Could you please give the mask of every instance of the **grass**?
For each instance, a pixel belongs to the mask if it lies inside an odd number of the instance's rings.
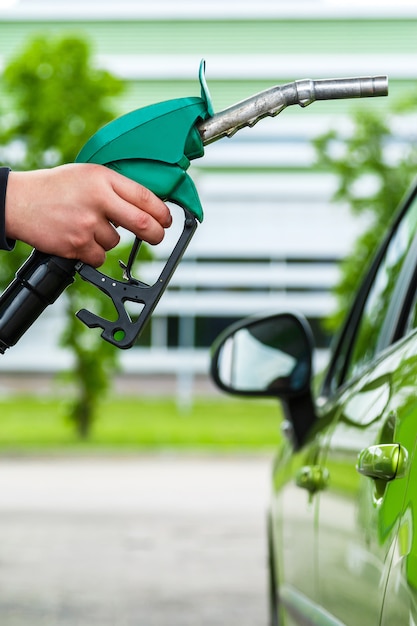
[[[53,451],[114,451],[127,452],[149,450],[206,450],[213,451],[246,450],[250,451],[271,450],[279,443],[280,410],[277,401],[250,399],[208,399],[196,398],[189,411],[180,411],[174,399],[112,398],[102,403],[99,417],[95,422],[91,436],[87,442],[78,442],[73,426],[66,417],[65,400],[55,398],[23,397],[0,398],[0,453],[9,453]]]

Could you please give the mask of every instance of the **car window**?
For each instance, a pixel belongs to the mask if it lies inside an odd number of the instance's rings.
[[[393,293],[398,281],[400,273],[417,230],[417,199],[415,199],[401,221],[392,237],[381,262],[368,295],[353,345],[350,361],[346,371],[346,376],[350,378],[359,372],[365,364],[369,362],[375,355],[380,344],[380,339],[387,311],[392,299]]]
[[[410,272],[407,268],[413,255],[415,236],[417,232],[417,193],[415,189],[409,198],[391,235],[378,255],[377,263],[372,266],[369,273],[357,295],[356,300],[333,357],[325,383],[326,388],[335,390],[339,385],[358,374],[394,337],[392,325],[387,318],[397,320],[401,317],[407,285],[411,279]],[[410,315],[407,331],[413,322]],[[413,321],[417,324],[417,310]],[[415,265],[415,259],[411,264]]]
[[[408,334],[414,331],[417,327],[417,288],[415,288],[413,297],[412,301],[408,315],[405,328],[405,334]]]

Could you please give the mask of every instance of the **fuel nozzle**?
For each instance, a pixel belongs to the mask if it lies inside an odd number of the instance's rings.
[[[388,95],[388,80],[386,76],[325,79],[314,80],[304,79],[270,88],[238,103],[200,122],[198,127],[204,146],[226,136],[231,137],[240,129],[247,126],[251,127],[266,116],[275,117],[288,106],[297,104],[302,107],[306,107],[315,101],[326,100],[360,98],[384,96]]]
[[[306,79],[271,88],[257,94],[218,113],[214,113],[204,74],[205,64],[202,60],[199,76],[202,96],[169,100],[133,111],[113,121],[93,135],[80,152],[76,161],[98,163],[113,169],[147,187],[164,200],[176,203],[184,209],[183,230],[161,273],[153,285],[147,285],[133,278],[131,270],[140,242],[135,240],[128,262],[121,264],[124,271],[123,281],[112,278],[79,261],[52,257],[35,250],[18,272],[15,279],[0,297],[0,353],[16,343],[49,304],[53,302],[73,280],[76,271],[112,299],[117,315],[115,321],[106,320],[84,309],[76,314],[88,326],[101,328],[103,338],[120,348],[128,348],[133,345],[166,288],[203,215],[203,210],[194,184],[187,172],[191,160],[204,156],[204,146],[226,136],[231,136],[244,126],[252,126],[266,116],[275,116],[289,105],[297,104],[304,107],[318,100],[383,96],[388,93],[386,76],[314,80]],[[142,309],[138,316],[132,320],[125,304],[139,305]]]

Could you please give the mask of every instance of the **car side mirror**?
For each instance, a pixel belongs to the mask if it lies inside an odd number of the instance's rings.
[[[226,330],[216,341],[212,349],[211,374],[215,383],[222,389],[230,393],[246,395],[289,397],[305,392],[310,385],[312,366],[312,342],[310,330],[304,319],[288,312],[258,319],[244,320]]]
[[[212,347],[211,376],[217,386],[228,393],[249,396],[266,396],[280,398],[288,421],[292,426],[296,446],[301,444],[315,418],[311,390],[313,342],[311,329],[303,316],[290,313],[283,313],[261,318],[251,318],[243,320],[225,330],[217,339]]]

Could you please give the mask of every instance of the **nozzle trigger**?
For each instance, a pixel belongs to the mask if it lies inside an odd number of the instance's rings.
[[[185,219],[182,232],[158,278],[153,285],[148,285],[134,278],[131,273],[132,267],[141,243],[141,239],[135,239],[127,264],[120,262],[124,272],[124,280],[120,281],[112,278],[87,264],[79,264],[76,269],[82,279],[95,286],[111,298],[117,313],[117,319],[113,321],[101,317],[85,309],[80,310],[76,315],[85,324],[90,328],[102,328],[101,338],[122,349],[127,349],[131,347],[139,336],[164,292],[192,237],[198,225],[198,221],[192,213],[184,208]],[[141,306],[141,310],[137,316],[131,316],[126,307],[126,302]]]

